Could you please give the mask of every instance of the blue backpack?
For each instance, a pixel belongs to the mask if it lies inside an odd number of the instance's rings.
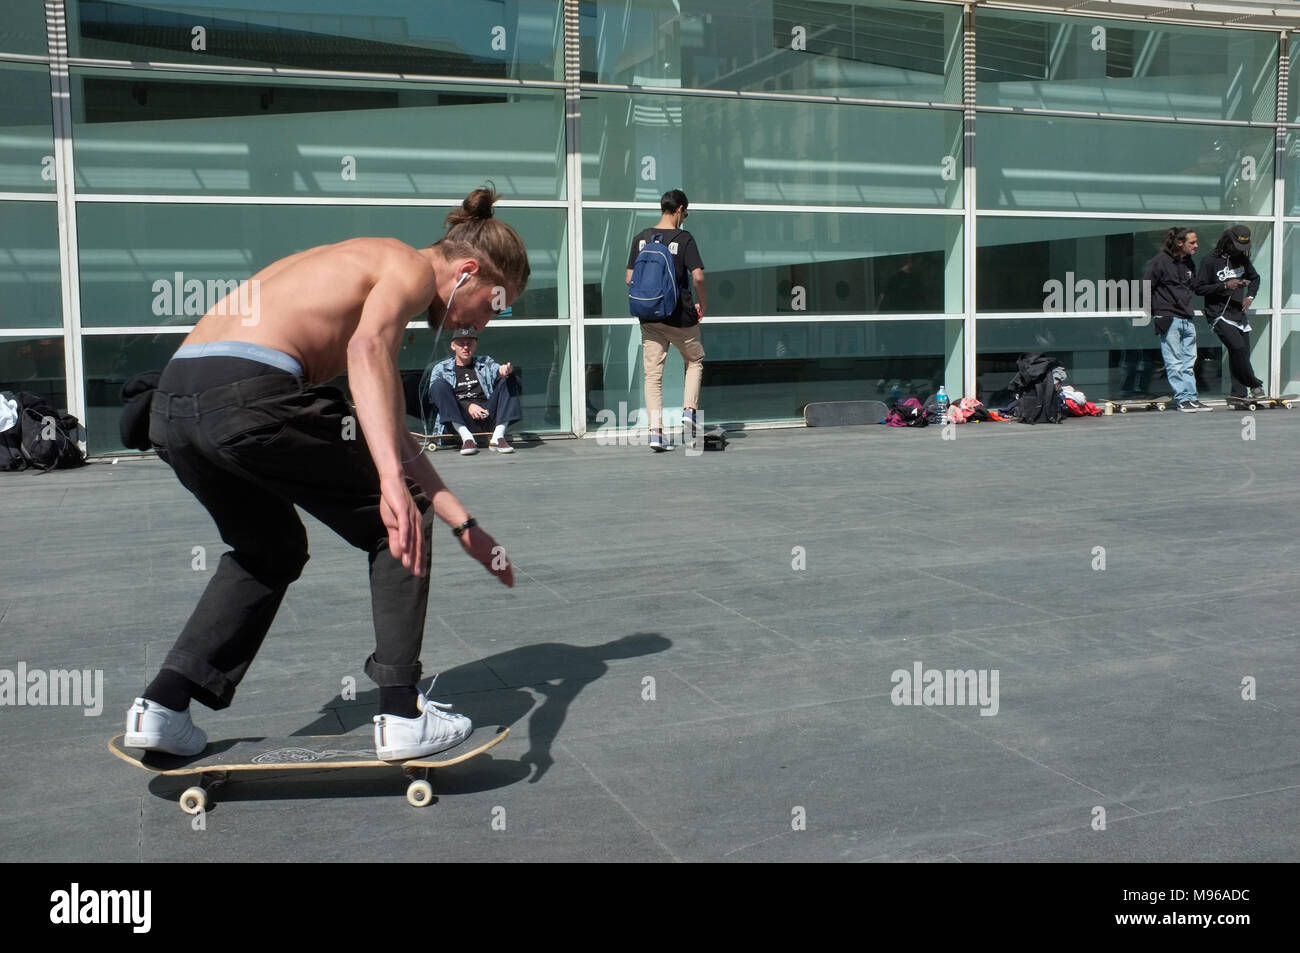
[[[661,320],[672,315],[677,310],[679,295],[672,252],[662,240],[662,235],[656,233],[646,242],[634,261],[632,280],[629,290],[629,301],[631,314],[643,322]]]

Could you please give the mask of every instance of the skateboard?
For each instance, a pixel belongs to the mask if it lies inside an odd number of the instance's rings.
[[[1163,411],[1167,410],[1173,403],[1172,396],[1158,397],[1126,398],[1106,401],[1112,411],[1124,414],[1133,409]]]
[[[411,435],[423,443],[427,451],[438,451],[440,441],[453,441],[458,446],[463,441],[458,433],[426,434],[411,431]],[[492,432],[471,433],[477,445],[481,440],[485,441],[491,438]]]
[[[205,810],[210,800],[210,793],[227,781],[232,772],[307,770],[396,767],[402,769],[410,782],[406,792],[406,800],[414,807],[425,807],[432,801],[433,787],[428,778],[431,769],[448,767],[468,760],[489,750],[507,737],[510,729],[478,728],[460,745],[429,757],[397,761],[379,761],[373,746],[373,734],[240,738],[211,742],[200,755],[186,757],[122,746],[124,735],[118,734],[108,741],[109,751],[118,758],[155,774],[170,776],[198,776],[199,784],[186,789],[179,797],[179,806],[186,814],[199,814]]]
[[[809,403],[803,409],[805,423],[807,427],[849,426],[871,424],[878,424],[888,415],[888,407],[884,402],[872,400],[848,401]]]
[[[706,428],[700,431],[693,433],[684,432],[682,436],[684,445],[692,449],[702,446],[703,451],[725,451],[728,442],[727,437],[727,431],[720,427],[715,426]]]
[[[1300,395],[1293,394],[1276,396],[1267,396],[1254,398],[1250,397],[1238,397],[1230,396],[1226,397],[1228,408],[1247,410],[1252,412],[1264,407],[1291,409],[1300,401]]]

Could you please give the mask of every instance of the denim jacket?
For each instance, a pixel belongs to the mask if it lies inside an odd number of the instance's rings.
[[[499,379],[499,364],[489,355],[476,355],[474,359],[474,368],[484,392],[486,399],[490,399]],[[431,387],[434,380],[439,379],[446,381],[454,391],[456,384],[456,376],[454,368],[455,358],[449,357],[433,365],[424,392],[425,403],[432,407]],[[436,413],[431,433],[438,433],[442,430],[443,421]]]

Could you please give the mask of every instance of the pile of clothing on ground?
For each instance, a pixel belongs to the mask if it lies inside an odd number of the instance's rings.
[[[0,391],[0,471],[24,470],[30,468],[44,470],[81,466],[85,461],[85,456],[78,443],[81,435],[79,421],[75,416],[56,412],[43,398],[31,393]]]

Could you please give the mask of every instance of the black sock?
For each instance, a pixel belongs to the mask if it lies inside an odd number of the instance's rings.
[[[420,713],[417,706],[417,694],[415,686],[380,686],[379,714],[389,714],[404,718],[413,718],[418,717]]]
[[[189,707],[195,687],[192,682],[180,674],[164,668],[145,690],[144,697],[174,711],[185,711]]]

